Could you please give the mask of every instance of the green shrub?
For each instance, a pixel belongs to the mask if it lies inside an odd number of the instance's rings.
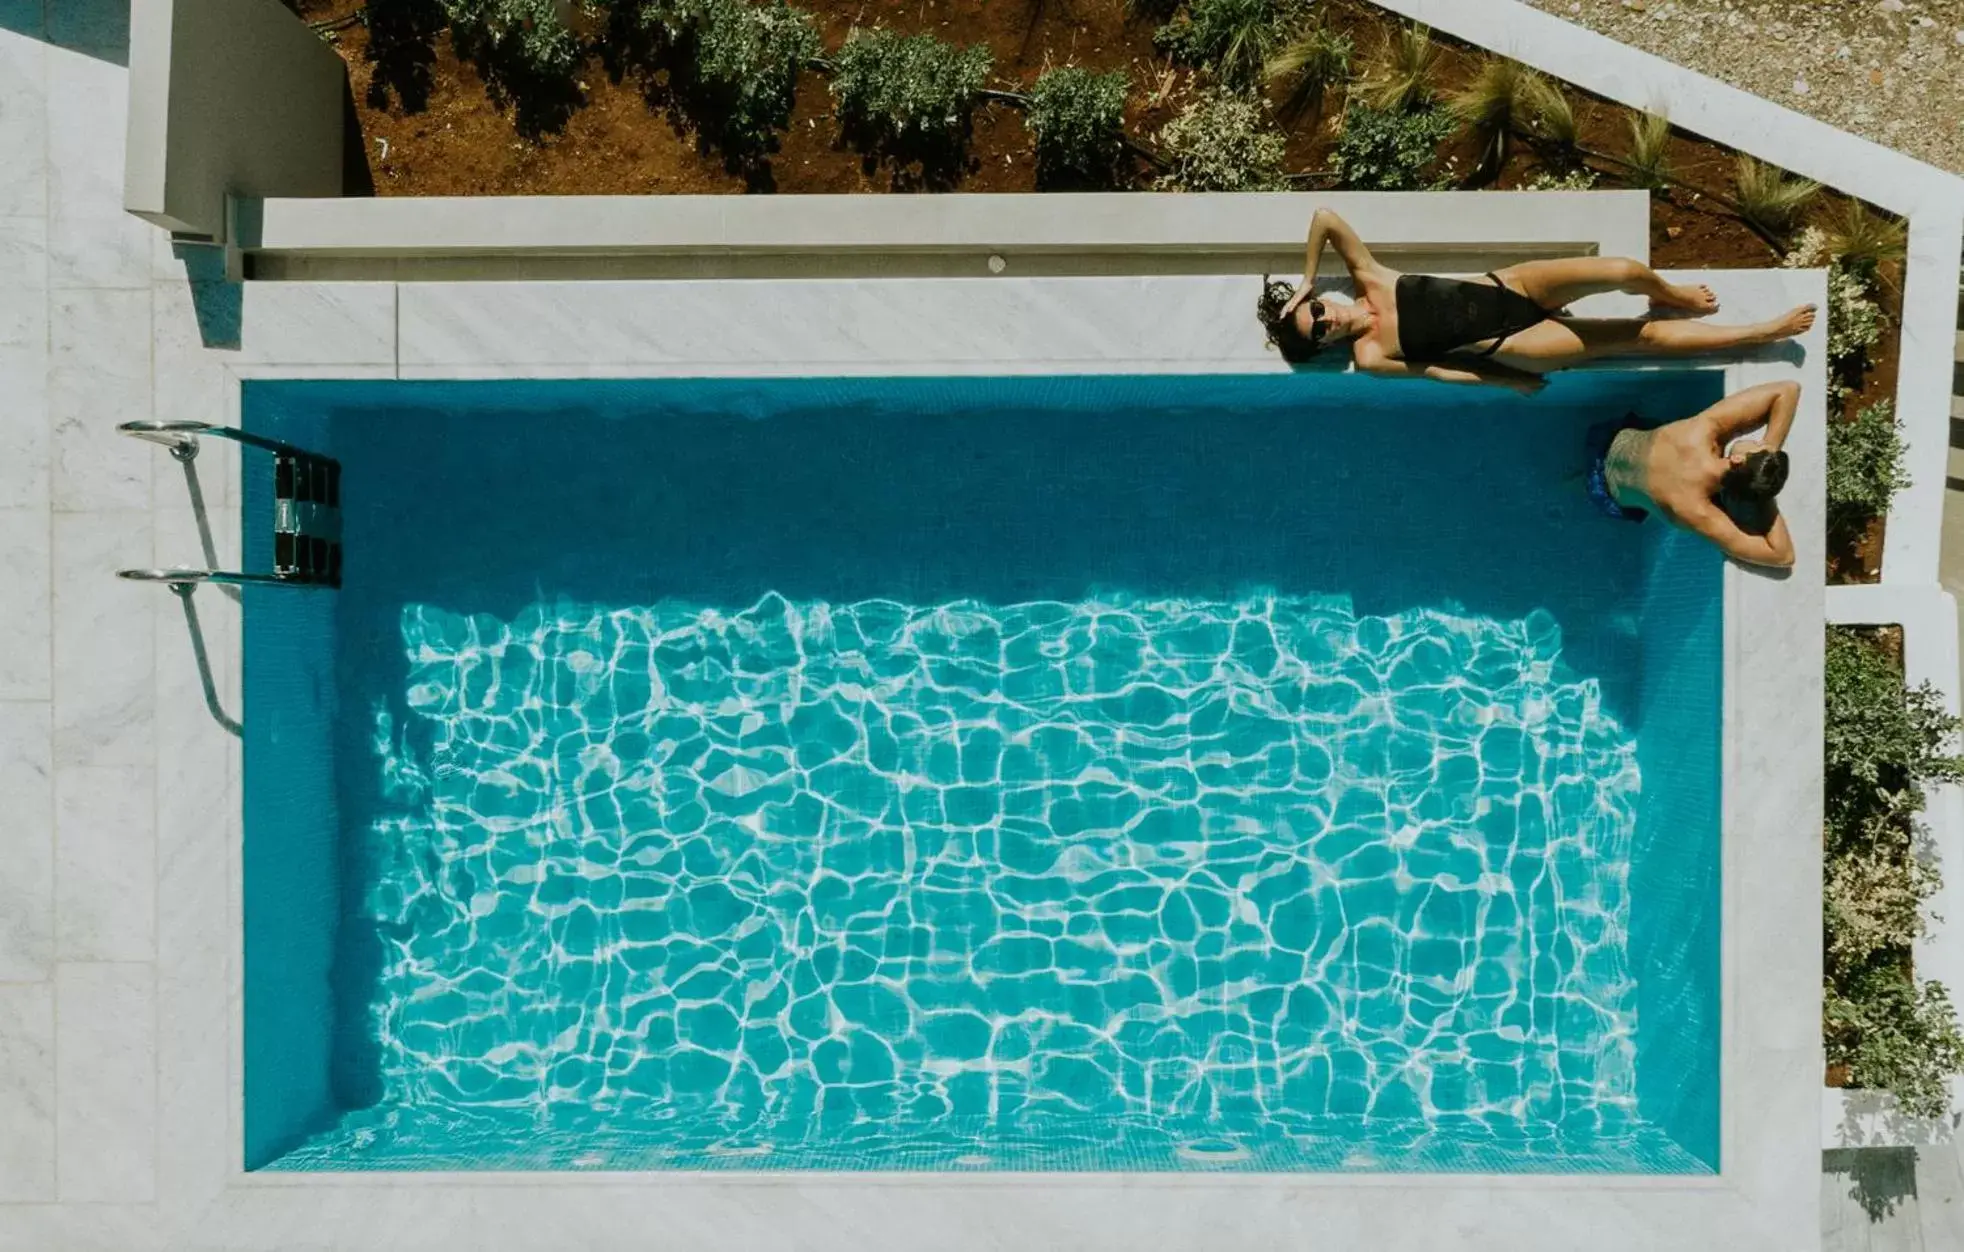
[[[1162,187],[1188,191],[1260,191],[1281,189],[1285,184],[1281,170],[1286,142],[1267,122],[1259,104],[1252,99],[1226,91],[1212,91],[1197,97],[1158,132],[1157,141],[1169,167],[1159,182]]]
[[[1332,160],[1342,186],[1353,189],[1395,191],[1429,188],[1427,175],[1437,158],[1438,145],[1454,131],[1454,119],[1448,110],[1434,105],[1407,111],[1379,109],[1353,101],[1344,114],[1343,125]]]
[[[1836,628],[1828,632],[1825,667],[1824,782],[1831,851],[1858,839],[1873,840],[1875,820],[1911,817],[1922,809],[1922,783],[1964,780],[1964,761],[1950,752],[1960,721],[1944,712],[1938,693],[1927,684],[1908,690],[1898,670],[1873,644],[1854,631]]]
[[[1949,1077],[1964,1070],[1964,1043],[1947,992],[1939,982],[1916,980],[1900,961],[1873,961],[1829,982],[1824,991],[1825,1045],[1828,1064],[1846,1066],[1854,1086],[1891,1091],[1905,1113],[1934,1119],[1949,1112]]]
[[[798,79],[805,62],[817,56],[822,46],[811,16],[779,0],[676,0],[672,3],[645,5],[643,12],[669,65],[668,90],[705,145],[719,149],[738,164],[776,149],[779,134],[790,122]]]
[[[1305,24],[1305,7],[1294,0],[1189,0],[1186,12],[1155,31],[1154,44],[1180,64],[1207,70],[1222,84],[1240,90],[1250,89],[1261,80],[1266,63],[1287,45],[1293,33]]]
[[[1032,87],[1025,121],[1035,140],[1037,175],[1040,185],[1073,180],[1102,184],[1111,183],[1124,149],[1123,112],[1130,81],[1123,72],[1096,74],[1079,67],[1063,67],[1045,71]]]
[[[838,53],[830,89],[836,99],[840,121],[849,139],[863,147],[896,149],[895,156],[959,153],[966,146],[973,110],[994,64],[987,46],[958,47],[927,35],[903,36],[884,28],[868,30],[855,27]]]
[[[1886,838],[1883,846],[1860,847],[1829,858],[1824,885],[1824,904],[1828,957],[1832,968],[1853,968],[1891,950],[1906,951],[1924,932],[1922,906],[1941,885],[1938,873],[1905,848],[1888,846],[1895,841]]]
[[[1923,929],[1922,905],[1940,888],[1939,876],[1918,858],[1916,816],[1923,808],[1925,784],[1964,780],[1964,761],[1950,753],[1961,722],[1944,712],[1938,694],[1927,684],[1910,690],[1890,658],[1859,630],[1830,627],[1826,636],[1824,768],[1826,874],[1824,888],[1824,1039],[1828,1063],[1847,1066],[1854,1085],[1893,1092],[1906,1112],[1927,1117],[1942,1114],[1948,1103],[1947,1078],[1964,1070],[1964,1044],[1945,989],[1935,982],[1918,983],[1910,968],[1912,945]]]
[[[443,0],[457,54],[477,66],[494,101],[501,107],[512,106],[519,131],[534,136],[560,129],[580,100],[576,78],[585,53],[579,39],[561,20],[554,0]]]
[[[1885,515],[1895,493],[1910,484],[1904,465],[1905,449],[1891,400],[1883,400],[1860,411],[1853,419],[1828,424],[1826,471],[1827,496],[1831,520],[1845,525],[1866,523],[1867,519]]]
[[[1600,176],[1594,171],[1581,166],[1559,172],[1544,169],[1540,171],[1525,185],[1524,189],[1534,191],[1579,191],[1596,189]]]
[[[1861,271],[1839,262],[1831,250],[1830,235],[1819,227],[1809,226],[1782,263],[1789,268],[1828,268],[1828,358],[1837,391],[1845,391],[1850,380],[1857,379],[1868,363],[1870,351],[1881,341],[1883,330],[1882,311],[1871,297],[1870,283]]]

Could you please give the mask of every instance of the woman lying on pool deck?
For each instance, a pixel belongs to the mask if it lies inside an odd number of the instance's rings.
[[[1781,447],[1792,426],[1800,393],[1797,383],[1783,382],[1754,386],[1726,398],[1697,414],[1653,429],[1635,415],[1596,424],[1587,432],[1587,490],[1592,500],[1610,518],[1641,522],[1652,508],[1677,525],[1706,537],[1732,559],[1760,566],[1788,568],[1795,562],[1790,532],[1774,501],[1788,476],[1788,455]],[[1766,431],[1757,439],[1738,438],[1763,425]]]
[[[1294,289],[1286,282],[1266,283],[1257,311],[1270,341],[1292,362],[1304,361],[1329,344],[1349,339],[1355,366],[1372,373],[1502,385],[1529,393],[1544,385],[1540,375],[1604,356],[1696,354],[1769,343],[1804,333],[1814,323],[1815,307],[1806,304],[1768,322],[1724,327],[1694,320],[1588,319],[1566,317],[1565,306],[1588,295],[1612,291],[1649,296],[1653,309],[1705,315],[1717,311],[1717,300],[1709,288],[1674,286],[1641,262],[1623,258],[1591,257],[1523,262],[1472,280],[1401,274],[1379,263],[1349,224],[1330,209],[1318,209],[1310,224],[1304,282]],[[1342,302],[1314,295],[1314,280],[1325,243],[1335,246],[1353,281],[1356,299]]]

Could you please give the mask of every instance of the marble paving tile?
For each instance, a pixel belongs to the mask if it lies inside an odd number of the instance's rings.
[[[0,346],[45,345],[47,338],[47,221],[40,217],[0,217]]]
[[[116,432],[117,423],[150,417],[150,296],[145,290],[66,290],[51,293],[50,360],[48,398],[54,461],[50,494],[56,510],[148,508],[151,502],[152,446]]]
[[[0,1252],[147,1252],[165,1247],[169,1233],[160,1226],[154,1206],[142,1204],[94,1204],[78,1205],[36,1204],[10,1206],[0,1222]],[[194,1247],[203,1252],[206,1246],[201,1238],[196,1244],[172,1241],[171,1246],[181,1252]]]
[[[0,1128],[0,1203],[50,1201],[55,1198],[55,1059],[54,986],[50,983],[0,985]],[[5,1224],[4,1210],[0,1210],[0,1224]]]
[[[162,786],[157,795],[157,887],[159,1115],[175,1147],[159,1159],[159,1202],[168,1210],[200,1210],[222,1190],[237,1156],[227,1117],[234,1098],[227,1050],[211,1046],[215,1031],[228,1029],[238,1010],[239,946],[231,887],[241,832],[241,750],[239,737],[209,711],[183,605],[173,597],[156,607],[158,771],[162,779],[197,779],[197,786]],[[240,605],[219,588],[207,586],[191,596],[221,712],[235,721],[241,712],[238,700]],[[158,555],[200,548],[196,518],[188,507],[156,510]],[[236,564],[239,538],[236,514],[226,510],[210,519],[219,563]]]
[[[11,27],[0,29],[0,170],[7,172],[0,179],[0,216],[46,216],[48,189],[46,79],[47,52],[44,43]]]
[[[57,769],[55,781],[55,903],[57,960],[64,961],[150,961],[155,955],[157,785],[151,766],[74,766]]]
[[[46,511],[49,503],[51,472],[50,456],[51,436],[46,403],[48,354],[45,343],[0,346],[0,395],[7,399],[0,406],[0,442],[9,452],[0,459],[0,498],[13,506]]]
[[[74,210],[57,201],[47,222],[48,283],[55,288],[79,287],[145,289],[149,286],[151,235],[161,233],[158,228],[117,208],[109,212],[98,209]]]
[[[123,184],[128,102],[128,73],[123,67],[76,51],[51,46],[47,54],[46,72],[48,189],[47,212],[50,217],[92,215],[103,218],[122,211]]]
[[[152,565],[152,517],[147,510],[54,515],[54,525],[53,663],[55,758],[58,765],[153,765],[154,651],[153,598],[170,594],[162,587],[116,579],[117,569]]]
[[[0,826],[0,983],[41,981],[51,978],[53,967],[53,777],[51,707],[46,701],[0,701],[0,812],[6,815]]]
[[[0,597],[0,700],[45,700],[51,698],[51,528],[48,512],[37,508],[0,508],[0,586],[6,590]]]
[[[57,966],[56,1109],[58,1194],[61,1201],[146,1202],[153,1200],[156,1153],[154,1023],[155,998],[154,969],[150,964],[63,963]]]

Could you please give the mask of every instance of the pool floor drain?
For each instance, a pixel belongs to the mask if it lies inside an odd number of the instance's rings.
[[[992,1163],[992,1159],[988,1154],[974,1153],[969,1153],[955,1157],[953,1163],[959,1166],[975,1167],[988,1165]]]
[[[1183,1159],[1199,1162],[1214,1163],[1248,1160],[1252,1154],[1245,1146],[1225,1140],[1197,1140],[1180,1144],[1175,1153]]]
[[[773,1150],[770,1144],[730,1145],[717,1144],[707,1148],[707,1154],[714,1156],[737,1157],[752,1157],[768,1155]]]

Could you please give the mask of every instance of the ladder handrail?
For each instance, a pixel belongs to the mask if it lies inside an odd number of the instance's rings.
[[[317,461],[331,460],[291,444],[250,433],[236,428],[212,424],[190,419],[142,419],[119,423],[118,432],[171,448],[174,455],[195,456],[197,437],[206,436],[229,439],[241,444],[277,454]],[[186,448],[191,450],[186,453],[179,452]]]
[[[132,568],[119,570],[117,577],[133,581],[162,582],[181,592],[205,583],[239,585],[262,585],[307,588],[329,588],[330,584],[266,574],[186,568]]]

